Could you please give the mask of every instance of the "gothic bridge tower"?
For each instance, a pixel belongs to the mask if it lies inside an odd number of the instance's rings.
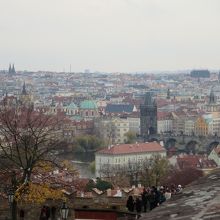
[[[145,95],[144,102],[144,104],[141,104],[140,107],[140,124],[141,128],[140,129],[142,138],[146,139],[150,135],[158,134],[157,133],[157,106],[155,100],[153,100],[151,92],[147,92]]]

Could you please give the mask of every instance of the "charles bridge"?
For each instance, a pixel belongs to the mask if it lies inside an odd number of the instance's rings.
[[[174,147],[179,151],[185,152],[188,153],[208,153],[216,146],[220,143],[220,137],[216,135],[212,136],[200,136],[192,135],[178,134],[168,133],[164,133],[162,134],[152,134],[145,138],[145,141],[156,141],[160,142],[163,141],[164,147],[168,150]]]

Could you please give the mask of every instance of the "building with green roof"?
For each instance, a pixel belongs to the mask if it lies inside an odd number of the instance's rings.
[[[81,102],[80,105],[80,109],[98,109],[96,102],[95,102],[91,100],[85,100]]]
[[[66,114],[71,116],[74,115],[78,114],[78,106],[73,102],[69,104],[66,108]]]
[[[98,107],[95,101],[91,100],[85,100],[81,102],[80,105],[80,115],[83,117],[90,118],[97,117],[98,115]]]

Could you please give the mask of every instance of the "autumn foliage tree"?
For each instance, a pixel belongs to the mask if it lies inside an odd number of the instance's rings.
[[[99,148],[103,145],[103,141],[99,138],[95,137],[97,136],[91,135],[83,135],[85,136],[80,136],[76,138],[76,147],[75,151],[80,152],[84,152],[86,153],[93,152],[93,153]]]
[[[126,166],[127,167],[120,167],[112,166],[108,164],[104,165],[106,166],[102,166],[100,171],[101,177],[102,179],[107,181],[111,183],[113,187],[129,187],[131,184],[131,179],[129,175],[132,171]]]
[[[141,177],[141,182],[146,186],[157,186],[161,184],[163,180],[167,175],[169,171],[170,167],[170,165],[167,159],[158,155],[155,155],[150,158],[143,161]]]
[[[102,177],[107,180],[113,184],[113,186],[128,187],[132,185],[136,185],[136,186],[140,183],[146,186],[157,186],[162,183],[163,179],[165,178],[169,171],[170,166],[168,160],[165,158],[158,155],[153,156],[140,161],[131,161],[127,163],[129,164],[118,166],[114,166],[109,164],[103,165],[100,171]]]
[[[127,138],[127,139],[126,143],[129,144],[134,143],[137,137],[136,133],[132,131],[127,131],[129,132],[125,133],[125,135]]]
[[[0,181],[3,180],[3,185],[7,184],[14,189],[17,202],[21,199],[25,199],[29,202],[42,202],[49,198],[61,198],[62,193],[58,186],[62,189],[62,182],[57,178],[49,178],[53,174],[53,170],[57,167],[64,172],[65,170],[65,175],[69,177],[77,174],[66,165],[68,164],[61,164],[53,155],[53,151],[59,146],[60,140],[60,131],[59,129],[62,124],[62,120],[58,120],[56,117],[43,114],[44,113],[34,111],[33,108],[5,108],[0,110],[0,156],[1,176],[3,177]]]
[[[200,177],[204,176],[204,174],[202,170],[197,169],[193,167],[187,167],[183,169],[171,168],[168,173],[167,176],[163,179],[162,183],[165,185],[169,186],[174,185],[176,186],[180,184],[180,185],[185,186],[193,182],[194,181],[198,180]]]
[[[29,181],[34,167],[40,162],[38,161],[44,161],[48,160],[48,153],[57,147],[59,143],[57,140],[56,131],[55,129],[58,122],[57,120],[53,118],[34,111],[30,108],[18,109],[12,108],[14,109],[6,109],[0,112],[0,121],[1,125],[0,129],[1,143],[0,141],[1,156],[8,162],[13,164],[13,166],[19,168],[17,169],[22,169],[23,174],[21,180],[22,182]]]

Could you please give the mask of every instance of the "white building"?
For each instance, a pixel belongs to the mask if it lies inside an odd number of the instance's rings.
[[[195,133],[195,118],[190,118],[185,120],[184,129],[184,134],[187,135],[193,135],[191,134]]]
[[[173,130],[173,122],[170,117],[170,113],[162,112],[158,112],[157,119],[157,133],[160,134],[165,132],[169,132]]]
[[[209,155],[208,158],[214,160],[219,167],[220,165],[220,146],[219,145],[213,149]]]
[[[212,129],[213,127],[212,135],[216,135],[215,134],[219,136],[220,134],[220,113],[218,112],[213,112],[212,115],[212,120],[213,118],[212,125],[213,123]]]
[[[125,119],[128,121],[129,125],[129,131],[133,132],[134,133],[139,135],[140,133],[140,117],[134,117],[130,116]]]
[[[111,169],[128,166],[130,162],[131,163],[136,163],[141,162],[148,158],[150,158],[154,155],[161,155],[159,156],[164,157],[166,156],[166,152],[165,148],[160,145],[159,143],[155,142],[150,142],[148,143],[124,144],[116,145],[106,148],[97,152],[95,156],[96,173],[96,177],[101,177],[102,175],[102,169],[106,167],[110,167]]]
[[[169,132],[173,130],[173,126],[171,125],[173,125],[172,120],[168,119],[160,119],[162,120],[158,120],[157,123],[157,128],[158,132],[157,130],[158,134],[160,134],[165,132]]]

